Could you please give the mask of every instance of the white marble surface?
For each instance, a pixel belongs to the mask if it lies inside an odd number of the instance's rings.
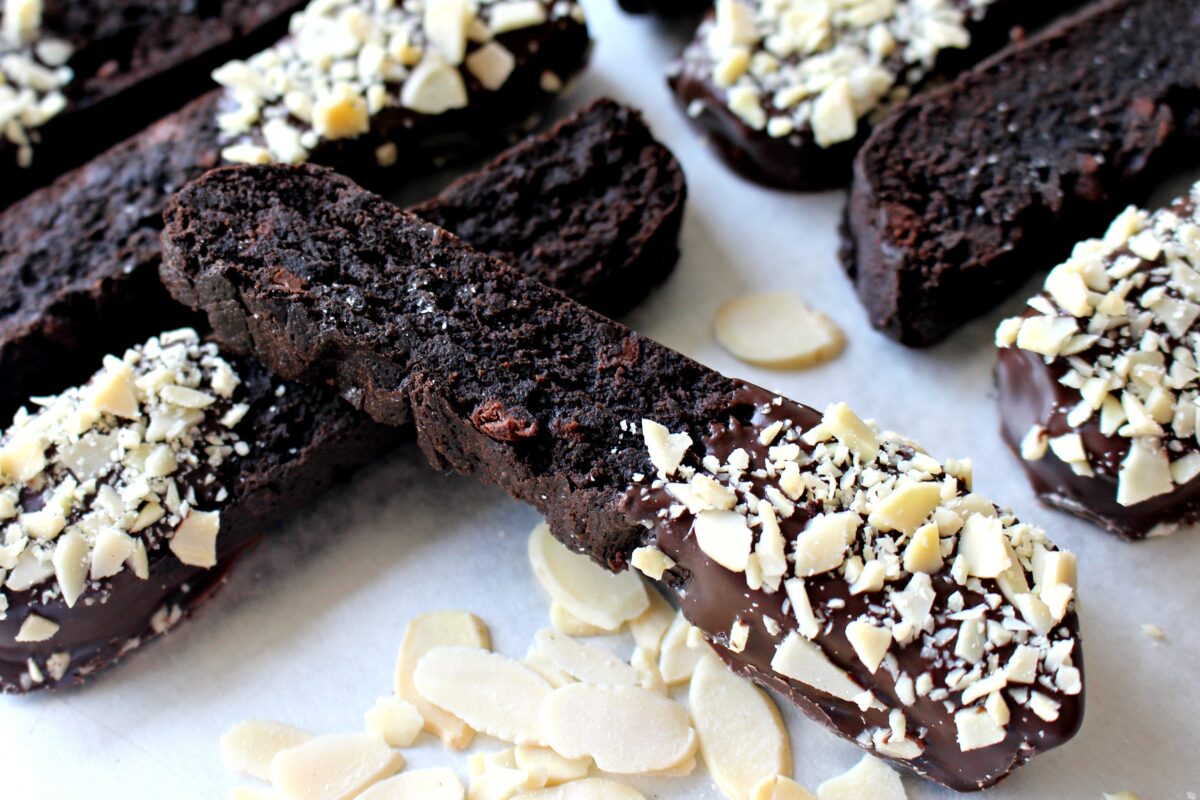
[[[1039,524],[1080,556],[1083,632],[1089,707],[1081,734],[1068,745],[1039,758],[985,796],[997,798],[1100,798],[1102,793],[1130,789],[1146,800],[1182,800],[1199,789],[1200,638],[1194,612],[1200,605],[1200,539],[1194,531],[1139,545],[1124,544],[1068,516],[1039,507],[997,434],[989,331],[1001,317],[1018,309],[1019,297],[932,351],[909,351],[872,332],[835,258],[842,193],[807,196],[775,193],[740,182],[707,152],[671,102],[661,75],[685,33],[683,27],[619,15],[607,0],[589,3],[597,45],[592,68],[570,102],[608,93],[644,109],[657,134],[676,151],[687,170],[691,195],[679,267],[669,283],[626,320],[635,328],[702,361],[815,406],[845,398],[861,413],[919,440],[937,457],[973,456],[979,489]],[[453,607],[472,609],[490,623],[498,651],[519,657],[546,620],[547,602],[524,560],[525,538],[537,515],[491,488],[431,472],[410,445],[307,510],[239,565],[226,588],[199,616],[87,688],[58,695],[0,699],[0,798],[7,800],[88,798],[222,798],[238,780],[221,766],[215,742],[228,725],[247,717],[276,718],[322,733],[358,730],[363,712],[390,687],[393,658],[406,620],[420,611]],[[810,372],[772,373],[740,364],[718,348],[709,328],[717,304],[742,292],[794,288],[845,326],[851,345],[839,360]],[[798,777],[811,787],[855,763],[860,751],[788,709]],[[696,778],[640,783],[653,798],[719,798],[700,772]],[[427,739],[409,754],[412,765],[450,764],[465,777],[465,762]],[[939,798],[952,793],[906,778],[910,798]],[[1167,639],[1156,644],[1140,630],[1143,622],[1161,625]]]

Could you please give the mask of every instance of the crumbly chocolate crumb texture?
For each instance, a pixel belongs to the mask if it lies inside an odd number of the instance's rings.
[[[812,190],[842,185],[849,179],[852,157],[873,123],[934,78],[950,75],[1003,45],[1012,24],[1034,25],[1070,3],[1027,4],[1010,0],[875,0],[779,2],[775,0],[720,0],[670,71],[669,80],[679,102],[697,127],[709,135],[728,164],[754,181],[784,188]]]
[[[713,372],[500,266],[446,232],[387,205],[336,175],[310,167],[217,170],[184,189],[168,211],[163,278],[177,299],[208,314],[217,337],[234,351],[252,351],[288,378],[335,384],[352,403],[387,425],[415,421],[421,447],[434,465],[479,475],[542,510],[559,539],[614,570],[638,562],[676,588],[691,620],[735,668],[784,692],[806,712],[864,748],[960,790],[987,787],[1036,754],[1069,739],[1081,722],[1083,678],[1074,606],[1075,558],[1054,548],[1043,534],[972,491],[969,464],[936,461],[902,438],[880,432],[840,404],[820,413]]]
[[[638,112],[609,100],[598,100],[586,110],[558,124],[553,130],[509,149],[484,169],[466,176],[434,198],[410,209],[414,214],[458,235],[477,249],[607,315],[622,313],[637,303],[646,291],[631,291],[631,286],[649,287],[665,279],[678,258],[677,242],[687,193],[683,172],[672,153],[654,139]]]
[[[297,0],[200,3],[129,0],[5,0],[0,9],[0,131],[0,208],[187,102],[210,86],[209,71],[235,54],[253,52],[284,33],[287,16],[301,5]]]
[[[1189,195],[1152,214],[1132,207],[1116,218],[1103,238],[1077,244],[1070,259],[1049,272],[1043,291],[1030,300],[1027,314],[1004,321],[997,332],[999,402],[1004,438],[1020,459],[1042,499],[1085,517],[1128,539],[1164,534],[1196,519],[1200,503],[1200,453],[1196,438],[1200,373],[1196,362],[1200,339],[1195,327],[1200,314],[1200,188],[1193,188]]]
[[[157,275],[162,210],[170,194],[220,162],[220,134],[214,118],[221,95],[213,92],[0,214],[0,375],[0,415],[6,418],[32,395],[54,393],[65,385],[86,380],[104,354],[130,346],[157,332],[189,323],[189,316],[165,294]],[[586,303],[611,312],[633,305],[672,268],[685,195],[682,173],[670,152],[655,142],[635,112],[603,99],[577,113],[553,130],[532,138],[479,172],[466,177],[418,210],[484,249],[515,262],[521,270]]]
[[[540,111],[586,65],[590,44],[582,7],[572,0],[495,0],[478,4],[461,0],[428,0],[419,4],[366,0],[316,0],[292,18],[288,37],[246,61],[232,61],[214,72],[214,78],[227,89],[217,119],[223,135],[223,158],[233,163],[297,163],[310,160],[332,165],[361,179],[391,168],[405,168],[417,156],[413,149],[434,136],[477,137],[504,133]]]
[[[1073,243],[1095,233],[1166,163],[1176,167],[1200,131],[1200,14],[1189,0],[1106,0],[1003,52],[939,90],[910,101],[877,128],[856,159],[853,186],[846,217],[843,258],[874,326],[902,342],[914,346],[930,345],[990,308],[1035,271],[1055,265]]]

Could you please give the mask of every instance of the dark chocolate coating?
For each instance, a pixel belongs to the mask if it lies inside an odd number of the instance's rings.
[[[1160,172],[1194,160],[1194,143],[1200,134],[1200,10],[1191,0],[1104,0],[1005,50],[945,86],[904,104],[876,129],[858,154],[844,228],[843,260],[874,327],[910,346],[931,345],[992,307],[1032,275],[1061,261],[1075,242],[1099,232],[1118,209],[1136,199]]]
[[[336,384],[346,398],[382,423],[416,423],[419,444],[432,464],[492,481],[545,514],[556,538],[613,570],[625,568],[634,549],[652,536],[628,498],[634,474],[654,474],[636,425],[647,417],[703,442],[732,420],[751,421],[762,391],[749,389],[509,271],[449,234],[389,206],[340,177],[311,167],[216,170],[183,190],[168,210],[163,278],[176,299],[207,313],[217,337],[233,350],[253,351],[287,377]],[[964,756],[940,744],[929,749],[917,769],[956,788],[973,789],[993,783],[1036,751],[1068,739],[1080,723],[1081,697],[1064,702],[1060,721],[1029,747],[1030,728],[1018,710],[1005,746]],[[686,613],[710,639],[720,643],[747,592],[709,564],[684,535],[662,544],[679,561],[676,585]],[[857,710],[763,674],[764,653],[752,648],[743,654],[723,653],[739,670],[778,688],[843,735],[864,723]],[[886,695],[891,688],[877,676],[866,684]],[[816,412],[788,405],[809,420]],[[830,642],[845,658],[845,642]],[[1077,632],[1073,615],[1063,626]]]
[[[808,715],[852,742],[865,731],[888,728],[888,710],[862,710],[854,703],[834,698],[776,673],[770,665],[779,641],[799,627],[794,613],[784,611],[785,591],[750,590],[743,575],[716,564],[699,548],[688,518],[655,522],[653,542],[679,565],[668,576],[685,616],[702,631],[726,633],[710,637],[719,654],[738,671],[784,694]],[[906,707],[897,696],[893,677],[882,667],[873,676],[862,663],[845,635],[845,628],[881,599],[877,593],[851,595],[845,577],[832,572],[804,579],[813,607],[835,598],[846,604],[840,611],[826,610],[822,631],[816,640],[833,663],[865,687],[869,687],[886,707],[904,710],[910,730],[924,730],[925,753],[912,760],[888,759],[927,778],[963,792],[988,787],[1037,754],[1053,748],[1072,738],[1083,721],[1083,695],[1053,694],[1062,704],[1058,720],[1048,724],[1023,707],[1014,704],[1004,743],[963,753],[958,747],[955,721],[939,701],[919,696],[914,704]],[[762,412],[777,396],[744,383],[737,399],[757,408],[749,423],[734,418],[714,423],[703,441],[705,455],[714,455],[723,462],[738,447],[751,454],[751,464],[765,463],[768,449],[758,439],[759,432],[776,420],[789,420],[807,429],[822,421],[819,411],[789,401]],[[913,676],[929,671],[935,686],[943,686],[951,666],[926,659],[918,642],[891,651],[898,659],[900,671]],[[632,519],[656,519],[656,512],[674,502],[664,489],[648,491],[637,487],[625,500]],[[944,572],[932,576],[936,609],[947,609],[946,598],[956,591],[962,592],[967,608],[983,604],[983,595],[964,588]],[[822,508],[811,501],[782,523],[789,543]],[[745,650],[737,654],[728,648],[728,632],[739,618],[752,626]],[[762,623],[764,614],[780,623],[783,631],[773,636]],[[1078,638],[1078,620],[1072,611],[1061,624]],[[998,650],[1000,663],[1006,663],[1016,643]],[[768,482],[754,477],[758,497]],[[994,580],[984,583],[988,592],[999,592]],[[992,619],[1003,619],[997,612],[990,612]],[[1082,669],[1082,657],[1074,664]]]
[[[1160,532],[1170,532],[1174,527],[1189,524],[1200,518],[1200,479],[1194,479],[1169,493],[1156,496],[1132,506],[1123,506],[1116,502],[1119,467],[1129,448],[1129,440],[1121,436],[1110,437],[1101,433],[1096,415],[1078,429],[1067,424],[1066,416],[1081,401],[1078,392],[1058,383],[1065,370],[1061,361],[1048,365],[1041,355],[1013,347],[999,350],[996,374],[1002,438],[1022,465],[1040,500],[1080,516],[1125,539],[1134,540],[1145,538],[1161,526]],[[1072,433],[1080,433],[1095,476],[1089,477],[1075,474],[1067,464],[1048,452],[1039,460],[1029,461],[1021,457],[1021,441],[1035,424],[1043,426],[1051,437]]]

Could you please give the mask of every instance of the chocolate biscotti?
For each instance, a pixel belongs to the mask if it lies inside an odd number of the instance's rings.
[[[852,158],[872,126],[893,106],[937,78],[943,79],[1002,47],[1014,25],[1035,25],[1075,4],[1071,2],[1030,3],[1019,0],[861,0],[857,2],[752,0],[720,0],[669,72],[669,81],[679,103],[697,127],[710,138],[725,161],[738,172],[756,182],[785,189],[814,190],[843,186],[850,178]]]
[[[1170,533],[1200,517],[1200,448],[1197,444],[1197,413],[1200,408],[1200,369],[1196,366],[1200,344],[1200,188],[1194,188],[1189,195],[1152,214],[1130,207],[1115,220],[1103,238],[1079,243],[1069,260],[1051,270],[1042,292],[1030,300],[1027,314],[1004,321],[996,334],[1000,349],[997,376],[1002,432],[1044,501],[1078,514],[1123,537],[1133,539]]]
[[[207,313],[216,337],[233,351],[252,352],[286,377],[338,386],[344,397],[381,423],[416,425],[419,442],[432,463],[491,480],[544,513],[560,540],[615,570],[632,565],[675,588],[686,616],[733,667],[790,697],[807,713],[861,746],[958,790],[988,786],[1028,759],[1071,738],[1082,718],[1082,667],[1074,605],[1075,559],[971,489],[970,464],[937,461],[900,436],[882,433],[838,403],[823,414],[714,372],[504,267],[439,228],[390,206],[339,176],[310,166],[215,170],[180,192],[167,212],[163,277],[175,298]]]
[[[6,418],[32,395],[51,393],[88,377],[105,354],[190,322],[183,310],[166,296],[157,277],[162,210],[170,194],[220,162],[221,138],[214,114],[220,96],[211,93],[0,214],[0,375],[0,416]],[[679,167],[667,150],[655,142],[637,114],[606,100],[579,111],[555,130],[535,137],[419,209],[492,253],[513,259],[525,273],[546,281],[571,296],[610,312],[633,304],[661,280],[673,264],[685,189]]]
[[[388,451],[403,435],[351,410],[331,389],[286,383],[249,358],[223,357],[214,344],[203,342],[194,330],[182,329],[158,335],[127,350],[123,357],[106,357],[98,373],[84,385],[41,399],[0,435],[0,525],[5,530],[0,562],[0,692],[17,692],[82,683],[174,625],[217,589],[230,565],[279,521],[355,467]]]
[[[224,158],[235,163],[295,163],[312,160],[379,187],[394,172],[407,171],[481,143],[492,144],[515,128],[527,124],[585,66],[591,47],[582,7],[574,0],[504,0],[478,4],[464,0],[431,0],[418,4],[355,0],[315,1],[291,20],[291,35],[248,60],[230,62],[213,74],[226,89],[217,120],[223,134]]]
[[[7,0],[0,9],[0,141],[0,208],[42,185],[198,95],[209,86],[209,72],[230,57],[249,54],[285,33],[287,16],[303,4],[298,0],[223,0],[211,3],[133,0]]]
[[[684,174],[672,153],[654,139],[638,112],[603,98],[546,133],[509,149],[485,168],[462,178],[433,199],[410,209],[414,214],[458,235],[473,247],[609,316],[628,310],[642,298],[647,288],[665,280],[676,262],[686,193]]]
[[[1031,275],[1060,261],[1073,243],[1095,233],[1165,165],[1184,157],[1200,131],[1200,18],[1189,0],[1105,0],[1059,23],[1045,33],[1010,48],[943,88],[907,103],[876,130],[857,157],[845,228],[844,260],[872,323],[890,336],[915,347],[932,344],[991,307]]]

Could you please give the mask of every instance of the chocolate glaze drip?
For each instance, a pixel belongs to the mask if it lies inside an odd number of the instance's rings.
[[[782,693],[812,718],[869,750],[871,731],[889,728],[888,711],[871,708],[864,712],[854,703],[843,701],[776,673],[770,666],[777,645],[799,625],[790,610],[784,612],[785,591],[749,590],[744,576],[716,564],[699,548],[691,529],[690,515],[673,520],[659,513],[675,502],[665,490],[634,486],[622,503],[631,519],[652,524],[647,539],[677,562],[665,578],[675,591],[685,617],[705,634],[720,656],[737,671]],[[885,598],[878,592],[851,596],[845,578],[835,571],[804,580],[814,609],[824,609],[824,625],[816,640],[833,662],[890,709],[900,708],[907,717],[909,736],[918,735],[926,749],[911,761],[888,759],[960,792],[991,786],[1031,757],[1068,741],[1081,725],[1084,705],[1083,694],[1070,696],[1039,682],[1031,687],[1061,703],[1058,720],[1047,724],[1026,707],[1010,702],[1011,717],[1003,743],[963,753],[958,746],[953,712],[926,696],[905,707],[896,694],[896,678],[883,666],[872,676],[859,659],[845,635],[845,626],[873,607],[878,614]],[[703,441],[704,453],[724,461],[739,446],[751,454],[751,464],[765,463],[768,447],[759,443],[759,431],[780,419],[808,429],[821,421],[819,412],[787,400],[774,406],[775,396],[755,386],[742,383],[735,405],[753,405],[756,411],[748,423],[732,416],[726,423],[714,423]],[[952,642],[944,651],[924,652],[921,636],[906,647],[892,646],[900,671],[914,678],[928,671],[936,687],[945,686],[946,675],[953,669]],[[967,609],[985,602],[983,596],[957,584],[949,575],[948,570],[932,577],[936,628],[946,627],[947,597],[956,591],[963,595]],[[813,516],[824,509],[812,503],[797,506],[795,515],[780,522],[788,547]],[[729,631],[737,619],[750,626],[749,640],[741,653],[729,648]],[[1082,670],[1077,617],[1071,610],[1058,628],[1077,640],[1073,663]],[[996,651],[1003,665],[1016,647],[1015,642]],[[773,635],[763,621],[770,616],[782,629]],[[994,580],[983,581],[988,592],[1000,592]],[[997,612],[987,612],[987,619],[1002,619]],[[767,483],[755,477],[757,491]],[[830,610],[830,600],[845,606]],[[951,692],[949,699],[957,700],[961,692]]]
[[[1125,539],[1136,540],[1158,533],[1168,533],[1200,518],[1200,478],[1178,487],[1172,492],[1156,496],[1132,506],[1123,506],[1116,502],[1118,469],[1129,448],[1129,438],[1101,434],[1096,416],[1078,428],[1068,425],[1066,417],[1080,400],[1079,392],[1057,382],[1066,371],[1065,364],[1057,360],[1049,364],[1038,354],[1012,347],[999,350],[996,374],[1002,437],[1022,465],[1039,498],[1044,502],[1082,517]],[[1034,425],[1043,425],[1050,437],[1079,432],[1095,476],[1076,475],[1068,464],[1048,453],[1036,462],[1021,457],[1021,441]]]

